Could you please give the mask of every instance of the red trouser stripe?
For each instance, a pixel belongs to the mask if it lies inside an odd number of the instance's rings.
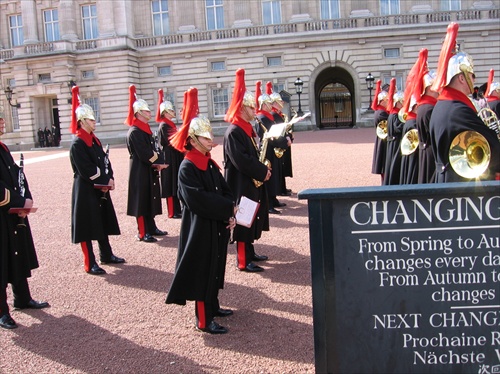
[[[198,320],[198,328],[202,329],[206,328],[206,320],[205,305],[203,301],[196,301],[197,314]]]
[[[84,268],[86,272],[90,271],[90,263],[89,250],[86,242],[81,242],[81,246],[84,258]]]
[[[246,266],[246,243],[244,242],[237,242],[237,264],[239,269],[244,269]]]
[[[145,234],[145,229],[144,216],[141,216],[137,217],[137,222],[138,226],[139,236],[141,239],[144,238]]]
[[[174,216],[174,200],[172,196],[171,197],[167,197],[167,203],[168,217],[171,218]]]

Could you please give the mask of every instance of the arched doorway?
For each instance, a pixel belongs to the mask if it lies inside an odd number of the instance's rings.
[[[338,67],[330,67],[321,72],[317,77],[315,87],[316,107],[316,111],[319,115],[316,116],[316,125],[321,128],[353,127],[355,123],[354,84],[351,76],[345,69]]]

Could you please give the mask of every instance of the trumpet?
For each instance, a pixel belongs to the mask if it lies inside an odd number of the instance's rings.
[[[383,120],[377,123],[376,132],[377,137],[381,139],[382,140],[386,140],[386,139],[388,135],[388,131],[387,127],[388,123],[387,120]]]
[[[402,155],[409,155],[415,152],[415,151],[418,147],[419,142],[418,131],[417,129],[411,129],[405,133],[401,141],[401,145],[400,146]]]

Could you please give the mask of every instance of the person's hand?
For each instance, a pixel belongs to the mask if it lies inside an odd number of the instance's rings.
[[[166,164],[153,164],[153,167],[158,171],[160,171],[167,168],[170,165]]]
[[[24,206],[23,208],[27,209],[26,211],[22,211],[18,213],[18,216],[22,218],[24,218],[30,213],[27,211],[33,207],[33,201],[34,200],[26,198]]]
[[[109,190],[114,190],[115,188],[115,184],[114,179],[110,179],[109,183],[108,183],[110,186]]]
[[[268,169],[267,172],[266,176],[264,180],[264,182],[269,180],[272,174],[270,169]]]
[[[287,144],[289,148],[292,144],[291,138],[288,136],[286,138],[287,140]]]
[[[235,217],[231,217],[229,220],[229,223],[227,227],[226,225],[226,228],[231,230],[235,228],[236,224],[236,222],[237,222]]]

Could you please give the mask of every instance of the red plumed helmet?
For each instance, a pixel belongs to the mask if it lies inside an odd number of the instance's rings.
[[[129,88],[129,106],[128,115],[124,123],[129,126],[132,126],[134,118],[134,112],[133,105],[136,99],[136,89],[135,85],[130,85]]]
[[[431,89],[436,92],[440,92],[443,87],[447,85],[448,66],[450,58],[452,57],[455,51],[456,47],[456,38],[458,33],[459,25],[453,22],[448,25],[447,32],[445,39],[443,43],[438,62],[436,77]]]
[[[419,86],[419,81],[422,82],[423,80],[423,76],[426,72],[428,50],[424,48],[419,52],[419,56],[417,60],[411,69],[407,77],[405,90],[404,93],[404,100],[402,108],[403,113],[407,113],[411,111],[410,106],[417,103],[420,98],[420,91],[416,91],[417,86]]]
[[[156,116],[155,118],[156,122],[162,122],[161,111],[160,107],[163,102],[164,96],[163,89],[159,89],[158,92],[158,101],[157,105]]]
[[[176,149],[181,152],[184,152],[187,139],[188,138],[191,120],[197,116],[199,111],[198,102],[198,90],[192,87],[184,93],[184,103],[182,113],[182,117],[183,123],[180,129],[175,134],[170,137],[170,144]]]
[[[395,78],[391,78],[390,83],[388,95],[388,102],[386,108],[387,111],[390,112],[392,111],[394,104],[394,94],[396,90],[396,80]]]
[[[378,95],[380,94],[381,90],[381,80],[377,80],[376,84],[375,93],[371,106],[371,109],[375,111],[379,109],[378,100]]]

